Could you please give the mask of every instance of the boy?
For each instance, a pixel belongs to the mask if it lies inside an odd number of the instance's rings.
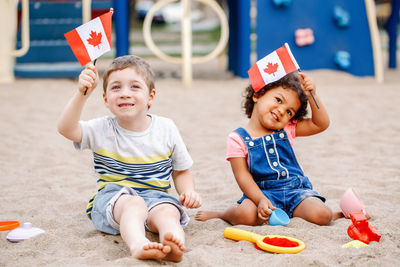
[[[113,115],[87,121],[79,121],[84,104],[98,83],[98,74],[95,66],[91,63],[80,73],[78,85],[79,89],[74,95],[63,112],[58,124],[58,132],[74,142],[74,146],[79,150],[88,148],[94,152],[94,166],[97,176],[98,193],[90,200],[87,211],[88,216],[98,230],[111,234],[120,234],[133,256],[138,259],[162,259],[177,262],[181,260],[184,250],[184,236],[183,227],[187,225],[189,218],[182,206],[189,208],[198,208],[201,204],[200,196],[194,189],[194,182],[189,169],[193,162],[173,121],[164,117],[148,114],[156,93],[154,86],[154,73],[146,62],[137,56],[130,55],[115,58],[105,73],[103,80],[103,97],[105,105]],[[159,242],[150,242],[145,235],[145,228],[149,231],[159,233]],[[171,175],[179,196],[179,201],[166,192],[170,187]]]

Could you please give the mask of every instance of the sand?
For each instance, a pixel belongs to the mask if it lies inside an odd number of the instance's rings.
[[[257,250],[248,241],[236,242],[223,238],[223,232],[228,223],[217,219],[204,222],[194,221],[195,210],[188,210],[191,220],[186,230],[186,251],[180,263],[160,262],[172,266],[351,266],[397,266],[400,262],[400,218],[398,210],[400,202],[400,126],[398,119],[400,112],[400,74],[398,70],[385,70],[385,84],[379,84],[371,77],[356,77],[345,73],[326,70],[309,71],[317,86],[317,91],[327,108],[331,119],[330,128],[317,136],[295,139],[295,151],[301,165],[317,191],[327,198],[327,205],[335,211],[339,210],[340,199],[347,188],[353,188],[365,204],[368,213],[372,216],[368,223],[377,227],[382,236],[380,242],[373,242],[367,247],[358,249],[340,247],[351,240],[346,231],[352,221],[342,218],[323,228],[298,218],[291,219],[289,226],[236,226],[259,234],[275,234],[291,236],[304,241],[307,249],[297,254],[274,254]],[[9,220],[29,222],[47,232],[19,243],[10,243],[6,238],[8,231],[0,232],[0,266],[155,266],[161,263],[156,261],[140,261],[131,257],[120,236],[107,235],[96,231],[85,214],[86,203],[96,190],[91,151],[77,152],[70,142],[56,132],[57,118],[76,88],[77,80],[19,79],[12,84],[0,86],[1,147],[0,160],[1,167],[0,190],[0,221]],[[240,108],[242,92],[249,80],[235,77],[213,62],[195,66],[193,88],[185,91],[180,80],[172,77],[180,68],[151,58],[150,62],[157,72],[163,72],[165,77],[157,80],[157,97],[150,112],[172,118],[177,125],[195,162],[192,169],[197,188],[203,199],[202,209],[223,210],[237,201],[241,193],[233,177],[229,163],[225,160],[226,140],[227,134],[247,121]],[[87,103],[81,118],[89,119],[109,114],[102,103],[101,90],[97,90]],[[99,66],[103,67],[108,62],[100,60]],[[149,239],[156,240],[156,235],[148,234]]]

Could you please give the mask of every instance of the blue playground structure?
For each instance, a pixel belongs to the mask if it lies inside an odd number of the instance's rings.
[[[366,3],[374,0],[261,0],[256,1],[248,0],[225,0],[228,5],[229,30],[230,34],[228,45],[228,69],[238,76],[248,78],[247,72],[251,65],[251,52],[255,50],[257,58],[261,58],[286,42],[290,45],[292,51],[302,69],[307,70],[326,68],[345,71],[358,76],[377,76],[379,61],[378,52],[372,41],[376,36],[371,29],[371,18],[369,18]],[[30,28],[30,48],[25,56],[17,58],[14,68],[15,76],[20,77],[38,78],[77,77],[82,68],[77,61],[62,34],[82,24],[82,0],[29,0]],[[134,0],[91,0],[92,17],[96,17],[114,7],[113,19],[115,36],[115,56],[121,56],[129,53],[129,19],[130,5]],[[400,0],[391,0],[392,6],[392,12],[386,26],[389,37],[389,68],[396,68],[396,60],[397,40],[400,6]],[[256,3],[257,16],[253,22],[250,15],[252,2]],[[253,44],[249,37],[255,33],[257,37]],[[18,33],[17,42],[17,48],[21,46]]]
[[[386,27],[389,37],[389,68],[396,68],[397,66],[397,59],[396,55],[397,45],[398,27],[399,23],[400,3],[400,0],[393,0],[391,1],[392,5],[391,14],[386,25]]]
[[[14,73],[16,77],[33,78],[76,78],[82,69],[64,37],[65,33],[77,27],[82,24],[82,4],[80,0],[55,0],[49,1],[29,0],[30,47],[27,53],[23,56],[16,59],[16,63],[14,67]],[[91,5],[92,17],[95,17],[109,10],[113,5],[113,0],[93,0]],[[21,46],[21,35],[18,31],[17,40],[17,49]],[[128,36],[128,31],[120,34]],[[118,10],[126,10],[124,7]]]
[[[382,69],[382,63],[377,55],[381,54],[376,22],[374,2],[363,0],[327,0],[323,1],[317,0],[278,0],[256,1],[256,14],[255,24],[252,25],[250,16],[251,0],[228,0],[230,29],[229,52],[229,60],[228,67],[234,74],[244,78],[248,77],[247,72],[252,63],[250,57],[252,51],[256,51],[257,59],[261,58],[287,42],[302,69],[306,70],[319,69],[331,69],[345,71],[358,76],[376,76],[378,71]],[[391,67],[395,67],[396,55],[396,40],[400,0],[392,0],[393,9],[391,18],[388,23],[388,28],[391,39],[390,49]],[[253,45],[250,36],[255,33],[257,37]]]

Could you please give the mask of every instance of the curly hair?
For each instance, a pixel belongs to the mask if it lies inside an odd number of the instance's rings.
[[[301,104],[299,109],[296,113],[291,120],[303,120],[307,113],[307,105],[308,103],[307,96],[304,94],[297,72],[293,72],[288,74],[279,80],[265,85],[262,89],[255,93],[251,85],[246,88],[243,94],[244,98],[243,104],[243,108],[248,118],[250,118],[252,114],[254,107],[254,103],[253,96],[257,98],[261,97],[268,91],[274,88],[281,86],[285,89],[292,90],[298,94]]]

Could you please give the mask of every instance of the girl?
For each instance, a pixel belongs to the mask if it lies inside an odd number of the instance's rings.
[[[300,217],[310,222],[320,225],[325,225],[329,224],[333,216],[331,209],[324,204],[325,198],[314,191],[309,180],[304,174],[296,159],[291,144],[293,139],[297,136],[307,136],[320,133],[329,127],[329,118],[326,110],[316,93],[316,89],[312,80],[306,74],[294,72],[275,82],[265,85],[262,89],[255,93],[251,85],[246,89],[244,105],[245,112],[250,120],[244,128],[238,128],[228,136],[228,144],[227,159],[230,163],[237,183],[244,194],[237,204],[222,212],[206,211],[199,211],[194,218],[200,221],[204,221],[215,218],[220,218],[232,224],[257,225],[268,222],[270,213],[269,209],[274,210],[278,207],[286,211],[290,217]],[[307,112],[307,101],[311,104],[312,118],[304,119]],[[311,91],[315,97],[315,102],[312,99]]]

